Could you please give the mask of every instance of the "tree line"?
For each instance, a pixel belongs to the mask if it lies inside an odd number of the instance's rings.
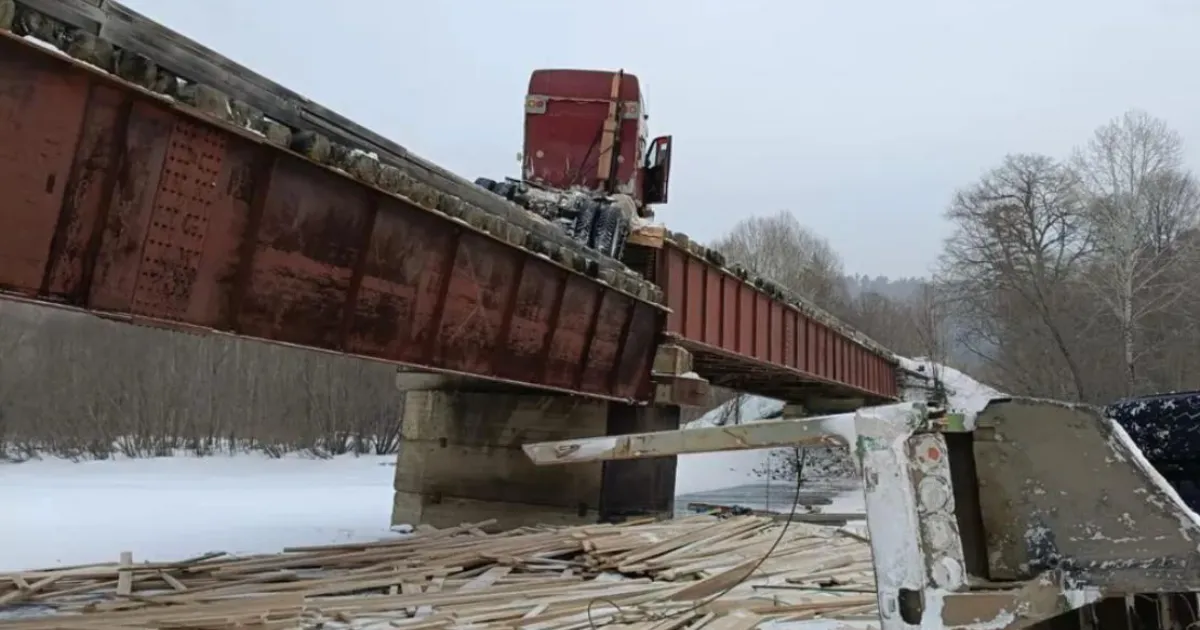
[[[217,335],[193,335],[123,324],[65,311],[0,301],[0,459],[19,461],[45,453],[70,458],[104,458],[116,454],[134,457],[171,455],[180,452],[201,455],[256,450],[274,456],[299,451],[321,456],[349,453],[394,453],[397,446],[401,397],[394,383],[395,368],[381,363]]]

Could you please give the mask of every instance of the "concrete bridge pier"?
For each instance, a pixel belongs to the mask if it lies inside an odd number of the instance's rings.
[[[673,513],[677,465],[677,456],[631,460],[603,461],[600,514],[601,520],[617,522],[625,519],[646,516],[667,517]],[[636,406],[608,402],[606,435],[616,435],[675,430],[680,427],[681,407],[672,405]]]
[[[495,518],[499,529],[538,524],[578,524],[643,515],[666,515],[673,509],[675,458],[596,463],[559,467],[534,467],[520,448],[525,443],[678,428],[679,407],[641,407],[543,393],[420,389],[407,391],[401,419],[401,440],[395,475],[392,523],[445,527]]]

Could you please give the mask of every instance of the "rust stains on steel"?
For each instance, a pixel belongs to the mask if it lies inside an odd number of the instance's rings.
[[[697,373],[717,384],[785,400],[803,400],[811,393],[860,398],[875,403],[898,400],[897,358],[886,349],[816,308],[800,302],[790,304],[784,295],[759,287],[706,258],[694,254],[687,246],[668,239],[655,256],[654,276],[664,292],[671,311],[667,319],[667,332],[694,355]]]
[[[448,215],[362,183],[274,145],[259,136],[196,114],[149,92],[7,34],[0,35],[0,185],[7,198],[0,216],[0,290],[37,300],[181,328],[215,330],[456,373],[610,399],[645,400],[651,398],[650,367],[665,313],[656,305],[494,237]]]

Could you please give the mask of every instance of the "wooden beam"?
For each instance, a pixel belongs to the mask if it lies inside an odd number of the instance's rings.
[[[608,114],[603,124],[601,141],[598,153],[599,158],[597,166],[597,177],[600,182],[605,182],[618,176],[610,171],[613,163],[612,152],[615,144],[622,112],[618,111],[618,103],[624,75],[623,71],[614,74],[612,80]]]
[[[855,414],[838,415],[801,419],[786,419],[727,426],[677,430],[618,436],[608,436],[526,444],[523,448],[535,465],[547,465],[627,459],[638,459],[694,453],[794,446],[847,446],[855,440]]]
[[[651,374],[655,389],[654,404],[698,407],[709,404],[711,400],[711,392],[710,383],[704,379],[656,373]]]
[[[637,228],[632,231],[628,237],[627,244],[635,245],[657,249],[661,249],[664,245],[666,237],[666,230],[665,226],[659,225],[650,225]]]
[[[694,371],[694,364],[692,353],[680,345],[672,343],[661,344],[657,349],[653,364],[653,371],[666,375],[681,375]]]

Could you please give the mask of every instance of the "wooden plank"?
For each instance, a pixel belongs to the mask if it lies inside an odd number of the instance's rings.
[[[123,596],[129,596],[132,592],[133,579],[132,566],[133,563],[131,551],[121,551],[120,556],[119,565],[121,568],[118,574],[117,594]]]
[[[655,394],[654,403],[662,405],[691,406],[704,406],[710,402],[710,383],[703,379],[670,375],[653,374],[652,378],[655,382]]]
[[[309,625],[368,627],[442,628],[453,625],[510,626],[549,630],[588,630],[590,621],[644,629],[678,627],[703,614],[719,628],[739,630],[800,613],[842,614],[847,610],[870,612],[873,599],[853,595],[873,588],[868,546],[836,535],[833,529],[801,525],[786,528],[766,517],[738,516],[726,519],[699,515],[675,520],[551,528],[532,528],[496,534],[477,532],[467,527],[413,536],[408,544],[348,543],[299,552],[134,565],[136,574],[127,588],[118,588],[115,578],[132,559],[56,572],[44,570],[0,575],[0,600],[16,602],[26,598],[70,614],[12,620],[2,625],[7,630],[23,630],[197,627],[225,630],[250,626],[267,629],[296,627],[302,604]],[[147,567],[179,567],[170,580]],[[777,585],[766,599],[759,589],[765,580]],[[818,582],[836,580],[840,587],[823,591]],[[700,610],[692,610],[698,600],[713,598]],[[282,572],[278,568],[302,566],[304,571]],[[233,578],[251,572],[252,579]]]
[[[618,123],[621,112],[618,112],[619,98],[624,76],[623,71],[613,74],[608,112],[602,128],[602,135],[598,154],[601,158],[597,165],[597,178],[602,184],[606,184],[617,175],[611,172],[613,161],[613,148],[616,141],[618,130]]]
[[[630,245],[635,245],[657,249],[661,249],[664,245],[666,237],[666,230],[665,226],[659,225],[650,225],[637,228],[630,233],[627,242]]]
[[[65,576],[61,573],[52,573],[25,588],[21,588],[15,591],[10,592],[0,597],[0,605],[6,605],[11,604],[36,594],[46,589]]]
[[[811,418],[757,422],[731,426],[711,427],[615,436],[608,436],[527,444],[522,447],[535,465],[547,465],[628,459],[639,459],[692,453],[769,448],[788,446],[848,446],[854,439],[855,413]],[[909,404],[893,405],[908,408]]]

